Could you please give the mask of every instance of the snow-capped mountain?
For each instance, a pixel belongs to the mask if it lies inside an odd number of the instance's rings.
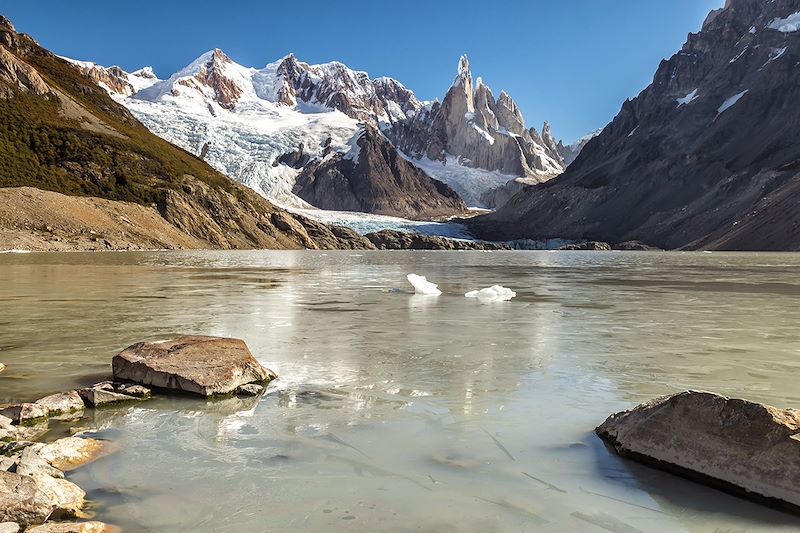
[[[496,99],[479,78],[473,92],[471,70],[465,57],[455,83],[442,102],[424,103],[398,81],[386,77],[371,79],[367,73],[355,71],[338,62],[310,66],[290,55],[259,69],[239,65],[218,49],[207,52],[165,80],[158,80],[149,68],[129,74],[116,67],[106,69],[92,63],[73,62],[125,106],[153,132],[201,157],[223,172],[286,207],[311,207],[292,192],[301,167],[280,163],[281,156],[296,151],[301,144],[308,161],[327,153],[348,152],[363,122],[373,124],[387,138],[402,149],[401,155],[431,176],[452,186],[469,205],[481,205],[482,194],[520,176],[542,181],[564,170],[555,142],[546,123],[541,135],[534,129],[526,129],[516,103],[504,92]]]
[[[548,122],[540,135],[534,128],[526,127],[521,113],[513,99],[504,91],[495,99],[491,90],[480,77],[474,81],[468,58],[462,55],[455,80],[441,103],[435,102],[407,120],[395,123],[387,133],[400,149],[436,177],[448,183],[474,206],[486,191],[499,187],[519,177],[542,183],[564,171],[564,165]],[[488,176],[495,179],[488,187],[472,178],[474,172],[463,171],[464,168],[489,171]],[[449,172],[440,167],[452,167]]]
[[[800,249],[800,38],[800,0],[727,0],[725,7],[711,12],[698,33],[691,33],[681,50],[658,66],[652,84],[632,100],[625,101],[618,115],[591,141],[564,174],[546,184],[522,190],[495,213],[474,222],[473,228],[486,238],[550,238],[601,240],[612,244],[635,239],[663,248],[754,249]]]
[[[159,81],[151,67],[145,67],[131,73],[126,72],[118,66],[104,67],[95,63],[84,61],[78,61],[63,57],[81,69],[81,71],[112,95],[127,97],[151,86]]]

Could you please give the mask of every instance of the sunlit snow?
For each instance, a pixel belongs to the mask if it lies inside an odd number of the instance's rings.
[[[698,89],[695,89],[689,93],[685,96],[676,100],[679,107],[686,105],[699,98],[698,93]]]
[[[727,99],[718,109],[718,114],[721,114],[735,105],[743,96],[749,92],[749,90],[745,90]]]
[[[800,11],[798,11],[785,18],[774,18],[766,28],[777,30],[784,33],[792,33],[800,30]]]

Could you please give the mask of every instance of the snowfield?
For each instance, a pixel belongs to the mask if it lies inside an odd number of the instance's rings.
[[[236,114],[221,108],[215,103],[186,102],[171,96],[166,96],[156,103],[132,97],[123,102],[141,122],[156,134],[197,155],[202,155],[204,144],[209,143],[205,160],[215,168],[283,206],[311,207],[292,192],[298,171],[285,165],[273,165],[277,157],[298,148],[302,142],[308,153],[319,154],[326,139],[331,138],[331,147],[338,152],[350,150],[349,143],[359,129],[357,121],[338,111],[314,111],[306,113],[266,101],[238,105]]]

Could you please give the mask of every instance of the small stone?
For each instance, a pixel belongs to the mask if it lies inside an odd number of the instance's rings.
[[[133,401],[137,401],[139,399],[134,397],[99,388],[80,389],[79,394],[86,404],[96,407],[114,403]]]
[[[0,415],[10,418],[14,424],[29,423],[41,419],[47,418],[48,414],[47,409],[43,406],[32,403],[25,403],[21,404],[15,405],[6,408],[0,411]]]
[[[263,394],[267,390],[263,386],[256,384],[248,384],[240,387],[237,391],[237,396],[259,396]]]
[[[48,410],[49,416],[54,416],[84,410],[84,403],[81,397],[77,391],[67,391],[69,392],[60,393],[47,396],[35,402],[36,404],[41,406]]]
[[[12,522],[4,522],[0,524],[0,533],[17,533],[21,530],[19,524]]]
[[[39,456],[54,467],[62,471],[69,471],[89,463],[105,455],[108,449],[105,442],[89,438],[67,437],[47,444],[38,451]]]
[[[45,492],[40,489],[35,480],[30,477],[14,473],[0,471],[0,522],[15,522],[22,527],[43,523],[49,518],[53,510],[52,502]]]
[[[0,373],[4,371],[6,367],[3,363],[0,363]]]
[[[115,526],[96,521],[91,522],[71,523],[48,523],[27,529],[25,533],[117,533],[121,530]]]
[[[126,384],[128,383],[119,385],[116,389],[116,392],[143,399],[151,398],[151,390],[148,388],[141,385],[133,384]]]

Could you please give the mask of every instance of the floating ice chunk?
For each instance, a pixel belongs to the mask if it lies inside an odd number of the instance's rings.
[[[414,286],[416,294],[437,296],[442,294],[437,285],[427,281],[426,277],[417,275],[412,273],[407,275],[408,281]]]
[[[508,288],[499,285],[495,285],[491,287],[469,292],[464,295],[468,298],[475,298],[481,301],[487,302],[500,301],[506,301],[510,300],[516,296],[516,292]]]

